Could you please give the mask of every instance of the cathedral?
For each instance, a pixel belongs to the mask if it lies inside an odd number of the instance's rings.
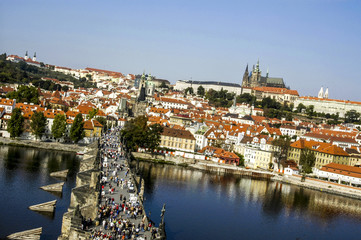
[[[285,88],[285,84],[284,83],[283,78],[272,78],[267,75],[269,75],[268,70],[266,76],[261,76],[261,72],[259,66],[259,60],[256,65],[257,66],[253,66],[253,70],[249,73],[248,67],[248,63],[245,72],[243,76],[242,84],[242,88],[265,87],[270,87]]]

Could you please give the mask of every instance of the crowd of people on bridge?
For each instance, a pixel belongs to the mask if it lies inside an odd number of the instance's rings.
[[[157,230],[148,219],[135,191],[135,187],[131,177],[130,169],[125,160],[122,147],[119,136],[119,128],[115,128],[104,134],[100,140],[100,156],[102,164],[102,174],[100,182],[101,186],[101,193],[97,219],[95,226],[92,230],[92,234],[91,239],[101,240],[102,239],[131,239],[140,240],[151,239],[155,239],[157,234]]]

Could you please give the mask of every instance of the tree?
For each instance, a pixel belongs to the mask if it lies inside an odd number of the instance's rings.
[[[99,110],[96,108],[97,109],[94,108],[90,110],[88,116],[89,121],[91,119],[95,116],[96,116]]]
[[[35,135],[36,139],[42,139],[40,138],[44,135],[47,123],[47,120],[43,113],[44,112],[35,112],[32,116],[30,126],[32,130],[32,133]]]
[[[169,88],[169,86],[166,86],[168,85],[164,82],[162,82],[159,87],[160,88]]]
[[[121,136],[127,147],[131,151],[135,151],[139,148],[148,148],[148,151],[152,151],[151,152],[159,146],[160,140],[160,135],[163,130],[162,126],[158,124],[154,124],[147,127],[147,117],[143,116],[138,117],[133,119],[127,122],[124,127],[121,131]]]
[[[99,117],[101,116],[95,118],[98,122],[102,124],[103,126],[104,131],[107,131],[108,127],[107,124],[107,120],[103,117]]]
[[[82,115],[80,112],[79,114],[77,114],[74,120],[70,130],[70,138],[76,143],[82,139],[83,139],[84,135],[84,127],[83,129],[84,124],[83,120]]]
[[[24,119],[19,108],[15,108],[12,112],[11,118],[10,119],[7,125],[7,130],[10,134],[11,139],[12,138],[19,137],[23,131],[23,127]]]
[[[185,89],[185,93],[187,96],[188,93],[192,95],[194,93],[194,89],[191,87],[189,87]]]
[[[55,139],[59,139],[64,136],[67,124],[65,115],[61,114],[57,114],[54,119],[54,120],[51,131],[52,131],[52,134]]]
[[[360,113],[355,110],[349,110],[351,111],[347,111],[345,115],[345,123],[354,123],[359,121],[360,117]]]
[[[203,97],[205,94],[205,90],[203,86],[201,84],[197,89],[197,95]]]
[[[302,169],[303,173],[312,173],[312,168],[314,167],[316,158],[314,154],[314,152],[307,148],[306,148],[301,151],[300,160],[300,165],[302,165]]]
[[[239,157],[239,165],[237,166],[244,166],[244,162],[245,160],[243,155],[237,152],[234,153]]]
[[[314,105],[311,105],[307,106],[306,110],[306,114],[310,117],[312,117],[314,114]]]
[[[147,127],[146,137],[144,145],[145,148],[148,148],[148,152],[149,150],[152,154],[153,153],[155,149],[159,146],[161,137],[160,135],[163,131],[163,127],[159,124],[153,124]]]
[[[278,169],[280,169],[280,164],[286,160],[287,160],[288,152],[290,145],[290,138],[287,136],[282,136],[274,140],[273,141],[272,143],[274,152],[274,156],[278,165]]]
[[[303,109],[306,109],[306,106],[303,104],[301,103],[297,106],[296,111],[299,113],[301,113]]]
[[[237,96],[236,101],[238,103],[244,103],[251,104],[255,102],[256,101],[256,97],[251,95],[251,94],[248,93],[244,93]]]
[[[16,99],[18,103],[19,102],[26,102],[31,103],[38,104],[39,100],[39,95],[38,90],[34,87],[30,87],[22,85],[22,86],[19,87],[17,91],[15,91],[7,93],[6,97],[12,99]]]

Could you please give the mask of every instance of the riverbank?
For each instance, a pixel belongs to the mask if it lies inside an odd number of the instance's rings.
[[[307,177],[305,182],[301,182],[301,176],[295,175],[292,176],[288,175],[279,175],[278,173],[268,172],[263,170],[247,169],[235,166],[207,161],[202,161],[177,157],[163,156],[158,156],[159,158],[150,154],[133,152],[132,155],[142,161],[146,161],[164,164],[168,164],[191,168],[192,169],[210,172],[218,174],[222,173],[225,174],[231,174],[235,175],[248,176],[252,178],[276,181],[297,186],[302,188],[306,188],[318,191],[361,200],[361,188],[354,187],[326,181]]]
[[[12,139],[0,137],[0,145],[6,145],[20,147],[25,147],[38,148],[50,150],[64,151],[71,152],[79,152],[84,151],[84,150],[86,146],[82,146],[75,144],[66,144],[55,142],[43,142],[32,140],[24,140]]]

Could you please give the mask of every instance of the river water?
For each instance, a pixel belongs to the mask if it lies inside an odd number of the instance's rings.
[[[75,177],[79,167],[79,160],[75,153],[69,153],[57,151],[52,151],[29,148],[25,148],[5,146],[0,146],[0,240],[12,233],[39,227],[43,227],[43,233],[41,239],[56,239],[60,235],[62,218],[69,205],[71,190],[75,185]],[[69,169],[69,173],[68,178],[63,187],[63,192],[62,196],[52,194],[38,188],[49,184],[57,183],[62,181],[49,176],[49,172],[59,171],[59,170]],[[57,199],[56,209],[54,215],[46,215],[28,210],[28,206],[45,202]]]
[[[315,239],[361,239],[361,201],[356,200],[270,181],[249,179],[237,176],[217,175],[170,165],[166,165],[140,162],[141,173],[145,180],[145,209],[151,213],[151,218],[158,224],[160,220],[160,213],[163,203],[167,203],[165,216],[167,236],[169,240],[202,239]],[[0,239],[11,233],[43,226],[42,239],[56,239],[60,233],[62,216],[69,205],[71,190],[75,185],[75,176],[79,167],[79,160],[74,153],[68,153],[27,148],[0,146]],[[49,172],[70,169],[68,180],[65,183],[62,196],[57,196],[39,189],[39,187],[61,181],[49,176]],[[48,201],[58,199],[56,210],[53,216],[44,215],[28,210],[28,206]]]
[[[175,166],[141,162],[140,166],[141,172],[145,180],[145,209],[151,212],[151,218],[158,224],[160,220],[160,213],[163,203],[167,203],[165,216],[167,237],[171,240],[198,239],[196,240],[208,239],[305,239],[361,239],[361,201],[356,200],[270,181],[258,180],[236,176],[217,175]]]

